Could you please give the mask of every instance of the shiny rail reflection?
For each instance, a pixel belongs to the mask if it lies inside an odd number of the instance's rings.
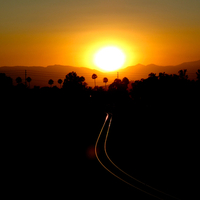
[[[98,136],[95,146],[95,154],[97,159],[102,166],[111,174],[120,180],[124,182],[132,187],[133,187],[138,190],[158,199],[178,199],[178,198],[152,187],[144,183],[133,177],[124,171],[120,168],[112,161],[108,155],[106,148],[107,142],[107,140],[111,124],[112,120],[112,115],[111,113],[107,113],[104,123]],[[97,147],[99,142],[99,140],[102,135],[102,133],[106,133],[105,137],[104,146],[104,151],[107,158],[110,163],[121,172],[127,176],[135,181],[136,181],[146,187],[155,191],[165,196],[163,198],[159,197],[158,196],[160,195],[155,195],[150,193],[150,192],[145,191],[145,190],[138,187],[137,187],[129,182],[125,180],[118,175],[117,175],[114,173],[104,165],[100,159],[99,159],[97,151]],[[110,119],[108,125],[107,127],[106,124],[109,118],[110,115]]]

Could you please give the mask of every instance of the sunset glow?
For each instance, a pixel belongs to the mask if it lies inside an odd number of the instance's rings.
[[[1,45],[0,56],[0,66],[13,66],[17,65],[32,66],[45,66],[55,64],[66,65],[99,69],[94,64],[92,59],[96,51],[104,46],[113,45],[118,47],[123,50],[128,60],[124,63],[124,67],[135,65],[139,63],[146,65],[153,63],[159,65],[176,65],[183,62],[199,60],[200,32],[200,28],[199,24],[200,16],[199,11],[200,1],[191,0],[191,1],[158,1],[152,0],[136,1],[126,0],[122,1],[116,0],[105,1],[99,0],[93,1],[89,0],[85,4],[83,0],[65,1],[58,1],[53,0],[45,1],[18,1],[10,0],[3,3],[0,8],[1,17],[0,28],[0,41]],[[121,48],[121,46],[128,48],[128,56],[125,48]]]

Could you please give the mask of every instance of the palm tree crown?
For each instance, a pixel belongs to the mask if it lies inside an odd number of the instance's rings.
[[[63,81],[61,80],[63,79],[58,79],[58,83],[60,84],[60,89],[61,87],[61,85]]]
[[[96,76],[98,75],[94,74],[92,75],[92,79],[94,79],[94,80],[95,88],[96,86],[96,80],[95,79],[98,77]]]
[[[51,78],[48,82],[49,85],[52,86],[54,82]]]
[[[104,76],[103,81],[105,84],[105,89],[106,87],[106,83],[108,82],[108,78],[106,76],[105,78]]]
[[[28,76],[26,80],[29,84],[29,89],[30,87],[30,83],[32,79],[29,77]]]
[[[22,82],[22,81],[21,77],[17,77],[16,80],[17,84],[23,83]]]

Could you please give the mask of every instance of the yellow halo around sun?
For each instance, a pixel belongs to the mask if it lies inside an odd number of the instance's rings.
[[[94,58],[94,64],[101,69],[107,71],[114,71],[120,68],[124,65],[126,58],[126,57],[122,50],[114,46],[110,46],[102,48],[95,53]]]

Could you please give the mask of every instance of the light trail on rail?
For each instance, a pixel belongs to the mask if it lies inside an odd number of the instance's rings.
[[[135,181],[136,181],[141,184],[155,191],[167,196],[167,199],[176,199],[178,200],[178,198],[152,187],[137,179],[133,177],[124,171],[120,168],[112,161],[108,155],[106,148],[107,142],[107,140],[111,124],[112,120],[112,115],[111,113],[107,113],[104,123],[98,136],[95,146],[95,154],[97,159],[102,166],[110,173],[117,178],[125,183],[138,190],[158,199],[163,199],[144,190],[140,188],[135,186],[117,175],[114,173],[103,164],[99,158],[97,152],[97,148],[99,141],[100,138],[105,128],[105,126],[109,117],[109,115],[111,115],[108,126],[106,133],[104,144],[104,151],[107,158],[112,165],[124,174],[129,177]],[[165,197],[164,199],[166,199]]]

